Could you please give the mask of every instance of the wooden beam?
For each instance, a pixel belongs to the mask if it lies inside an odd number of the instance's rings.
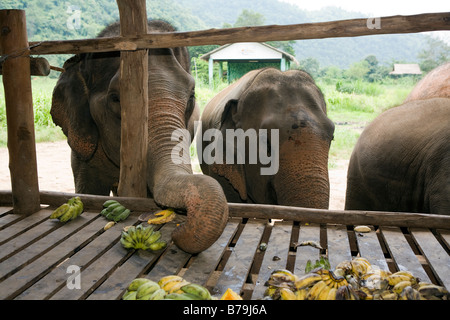
[[[420,213],[386,212],[374,211],[350,210],[332,210],[295,207],[273,205],[229,203],[229,209],[230,217],[236,217],[262,219],[282,219],[290,221],[298,221],[312,223],[322,223],[352,225],[366,225],[408,227],[436,228],[450,230],[450,215],[443,215]],[[101,196],[81,194],[65,193],[49,191],[40,191],[41,203],[49,205],[53,207],[58,207],[69,199],[77,195],[81,198],[87,210],[96,210],[101,211],[104,201],[111,199],[115,199],[131,210],[145,212],[153,212],[160,209],[152,198],[118,197]],[[11,191],[0,191],[0,205],[6,206],[10,205]]]
[[[6,58],[2,66],[4,91],[5,95],[8,139],[9,165],[11,177],[12,196],[14,213],[23,214],[31,214],[39,210],[40,206],[35,143],[34,118],[30,72],[30,63],[27,34],[25,10],[0,10],[0,54]]]
[[[338,21],[285,25],[275,25],[219,29],[214,29],[186,32],[156,33],[150,33],[146,35],[123,37],[100,38],[81,40],[50,41],[32,42],[31,54],[65,54],[89,52],[99,52],[131,50],[150,48],[163,48],[185,46],[194,46],[243,42],[259,42],[289,40],[320,39],[329,38],[366,36],[371,35],[412,33],[443,30],[450,30],[450,12],[443,13],[429,13],[405,16],[396,16],[380,17],[376,25],[370,18],[342,20]]]
[[[122,51],[120,57],[120,93],[121,115],[121,137],[120,160],[120,173],[118,189],[119,196],[147,197],[146,173],[147,169],[148,111],[148,49],[134,51]],[[121,36],[139,36],[147,33],[146,0],[117,0],[120,17],[120,30]]]

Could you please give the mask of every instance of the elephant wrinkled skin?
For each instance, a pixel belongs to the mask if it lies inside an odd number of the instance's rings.
[[[208,103],[202,115],[202,132],[196,132],[203,135],[208,129],[216,129],[222,131],[224,160],[220,163],[201,163],[202,172],[218,180],[222,186],[229,202],[241,202],[284,205],[318,208],[329,208],[328,156],[330,144],[333,138],[334,124],[326,115],[326,106],[323,95],[310,76],[305,71],[293,70],[282,72],[273,68],[266,68],[252,71],[222,91]],[[278,145],[274,150],[269,143],[267,149],[262,152],[273,155],[278,151],[279,165],[275,174],[261,174],[261,168],[268,167],[262,161],[252,164],[248,160],[244,163],[228,164],[225,158],[227,141],[227,130],[237,131],[239,128],[246,132],[252,128],[256,131],[267,130],[267,137],[271,137],[270,130],[278,130],[278,141],[269,141]],[[202,145],[196,149],[202,152],[209,146],[209,142],[202,141]],[[248,139],[245,148],[247,158],[250,151]],[[258,155],[262,151],[258,143]]]
[[[178,129],[189,129],[193,135],[193,123],[200,115],[194,99],[194,80],[190,74],[189,56],[186,48],[149,50],[148,130],[147,183],[149,194],[161,207],[171,207],[187,214],[187,222],[175,229],[172,238],[177,246],[188,252],[194,253],[203,251],[216,241],[221,234],[226,224],[228,216],[228,208],[225,196],[219,184],[212,178],[193,175],[190,163],[173,164],[169,155],[176,144],[171,138],[172,132]],[[51,113],[55,123],[62,127],[71,148],[72,167],[76,193],[109,195],[119,181],[121,118],[119,78],[120,52],[102,53],[81,54],[68,59],[64,65],[65,72],[61,75],[54,90]],[[149,32],[160,32],[175,31],[170,25],[161,21],[153,20],[148,23]],[[99,37],[107,37],[119,34],[119,23],[114,23],[100,33]]]
[[[348,172],[345,210],[365,210],[430,213],[450,215],[450,99],[449,95],[450,63],[432,71],[417,84],[403,104],[384,112],[365,128],[356,144],[350,159]]]

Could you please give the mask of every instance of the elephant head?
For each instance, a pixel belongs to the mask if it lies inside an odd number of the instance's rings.
[[[181,164],[176,164],[171,161],[171,151],[179,142],[171,140],[173,130],[188,128],[193,135],[193,122],[199,115],[194,96],[194,81],[190,73],[189,57],[186,48],[149,50],[148,109],[148,130],[147,183],[149,194],[162,207],[171,207],[187,215],[186,222],[175,229],[172,235],[173,242],[182,249],[191,253],[203,251],[216,241],[221,234],[228,218],[228,209],[226,199],[220,186],[213,178],[193,175],[189,160]],[[109,195],[119,180],[121,125],[120,88],[119,74],[120,52],[75,55],[64,64],[65,71],[61,76],[54,90],[51,113],[55,123],[62,127],[72,151],[72,164],[76,193]],[[149,31],[165,32],[175,30],[166,22],[151,20],[148,26]],[[99,36],[110,36],[119,34],[119,24],[115,23],[106,28]]]
[[[273,68],[267,68],[250,72],[220,93],[208,103],[202,115],[202,133],[211,128],[220,129],[227,145],[226,131],[241,129],[245,132],[252,128],[258,131],[266,128],[268,139],[273,139],[269,131],[278,130],[277,141],[269,141],[267,154],[278,155],[279,166],[277,172],[263,175],[261,169],[266,166],[260,161],[253,164],[249,162],[229,164],[224,160],[222,164],[215,163],[211,165],[202,163],[203,172],[216,178],[222,185],[229,201],[234,202],[246,201],[250,202],[319,208],[328,208],[329,201],[328,154],[334,131],[334,123],[326,116],[326,106],[322,93],[308,74],[298,70],[283,72]],[[203,142],[203,151],[209,142]]]

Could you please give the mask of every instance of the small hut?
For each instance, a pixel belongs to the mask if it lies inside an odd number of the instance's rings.
[[[298,65],[298,62],[295,57],[283,51],[264,43],[250,42],[245,42],[241,43],[235,43],[222,46],[201,56],[200,58],[209,62],[209,83],[211,84],[213,80],[213,64],[218,61],[219,65],[219,74],[223,75],[223,63],[227,63],[227,76],[228,84],[237,79],[238,79],[251,70],[267,67],[274,67],[282,71],[288,70],[292,62]]]
[[[396,76],[403,75],[420,75],[423,73],[422,72],[419,65],[417,64],[394,64],[394,66],[393,70],[388,74]]]

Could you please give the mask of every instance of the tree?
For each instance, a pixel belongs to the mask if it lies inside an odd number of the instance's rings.
[[[441,40],[429,36],[427,43],[429,47],[421,51],[418,55],[420,62],[421,71],[428,72],[440,65],[446,63],[444,62],[450,61],[450,46]]]
[[[362,61],[352,63],[350,67],[346,71],[345,73],[348,78],[356,80],[357,79],[363,79],[368,73],[370,71],[369,64],[366,60],[362,60]]]
[[[309,73],[313,78],[318,76],[319,74],[320,69],[319,62],[317,59],[310,57],[300,61],[299,62],[301,69]]]

